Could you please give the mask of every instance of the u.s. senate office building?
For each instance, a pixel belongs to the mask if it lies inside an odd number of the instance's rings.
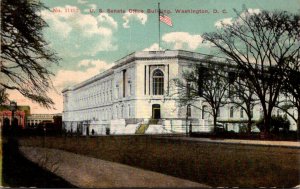
[[[144,51],[132,53],[117,61],[113,67],[83,82],[65,89],[63,91],[64,108],[63,113],[63,125],[67,132],[78,133],[85,135],[129,134],[143,134],[184,133],[188,131],[190,124],[194,132],[210,132],[213,128],[212,116],[206,112],[209,106],[200,100],[192,106],[186,107],[179,106],[179,100],[174,86],[172,81],[176,78],[180,77],[184,69],[196,63],[208,61],[208,55],[193,52],[178,50],[167,50],[165,51]],[[238,110],[229,105],[221,107],[218,121],[228,122],[225,128],[238,132],[240,124],[248,118],[242,109]],[[260,106],[255,106],[253,110],[253,119],[258,120],[262,115]],[[222,63],[222,59],[218,58],[209,57],[209,64],[218,64]],[[291,128],[296,127],[295,122],[291,122]]]

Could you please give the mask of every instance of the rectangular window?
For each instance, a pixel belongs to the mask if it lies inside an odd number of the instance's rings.
[[[230,118],[233,118],[234,116],[234,108],[232,106],[230,109]]]
[[[110,90],[110,101],[112,101],[112,90]]]
[[[117,100],[120,96],[119,85],[118,87],[117,85]]]
[[[228,97],[232,99],[234,96],[234,86],[233,85],[229,85],[228,91],[229,89],[228,93]]]
[[[234,87],[234,83],[236,79],[236,73],[231,71],[229,72],[228,73],[228,80],[229,86],[228,90],[229,89],[228,93],[228,97],[233,98],[234,96],[235,91]]]
[[[129,119],[131,116],[131,108],[129,104],[128,106],[128,113]]]
[[[189,83],[187,83],[187,94],[186,94],[188,98],[190,98],[191,88],[191,84]]]
[[[229,72],[228,75],[228,80],[229,84],[234,84],[234,83],[236,79],[236,73],[234,72]]]
[[[153,94],[156,95],[163,95],[163,89],[164,91],[163,85],[164,87],[164,82],[163,78],[155,78],[154,81],[153,90]]]
[[[187,116],[190,117],[191,117],[191,106],[189,104],[187,107]]]
[[[202,79],[198,79],[197,83],[198,87],[198,94],[201,98],[203,95],[203,80]]]

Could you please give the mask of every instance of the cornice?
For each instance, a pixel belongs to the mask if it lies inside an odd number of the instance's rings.
[[[137,61],[161,60],[168,60],[173,59],[195,61],[199,61],[207,63],[212,63],[227,64],[232,61],[230,61],[227,59],[214,56],[195,52],[180,50],[169,50],[165,51],[145,51],[135,52],[128,55],[116,61],[114,66],[108,70],[105,71],[83,82],[68,88],[64,89],[63,89],[62,93],[79,89],[94,82],[110,75],[114,73],[115,69],[116,69],[130,63]]]

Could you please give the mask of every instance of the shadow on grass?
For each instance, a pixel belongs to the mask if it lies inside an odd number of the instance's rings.
[[[18,148],[18,143],[16,139],[9,137],[10,138],[3,137],[2,150],[3,150],[2,173],[2,182],[3,186],[10,187],[28,187],[57,188],[55,187],[64,188],[75,188],[75,186],[69,183],[61,178],[50,172],[46,170],[39,167],[39,166],[28,160],[21,154]]]

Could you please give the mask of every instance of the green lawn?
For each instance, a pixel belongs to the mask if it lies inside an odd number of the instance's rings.
[[[300,150],[287,148],[238,145],[183,141],[177,141],[169,139],[146,136],[110,136],[93,138],[75,137],[47,137],[43,143],[43,138],[35,137],[19,139],[22,145],[35,146],[42,146],[61,149],[102,159],[121,163],[159,172],[178,177],[183,178],[217,187],[217,186],[230,187],[292,187],[300,184]]]

